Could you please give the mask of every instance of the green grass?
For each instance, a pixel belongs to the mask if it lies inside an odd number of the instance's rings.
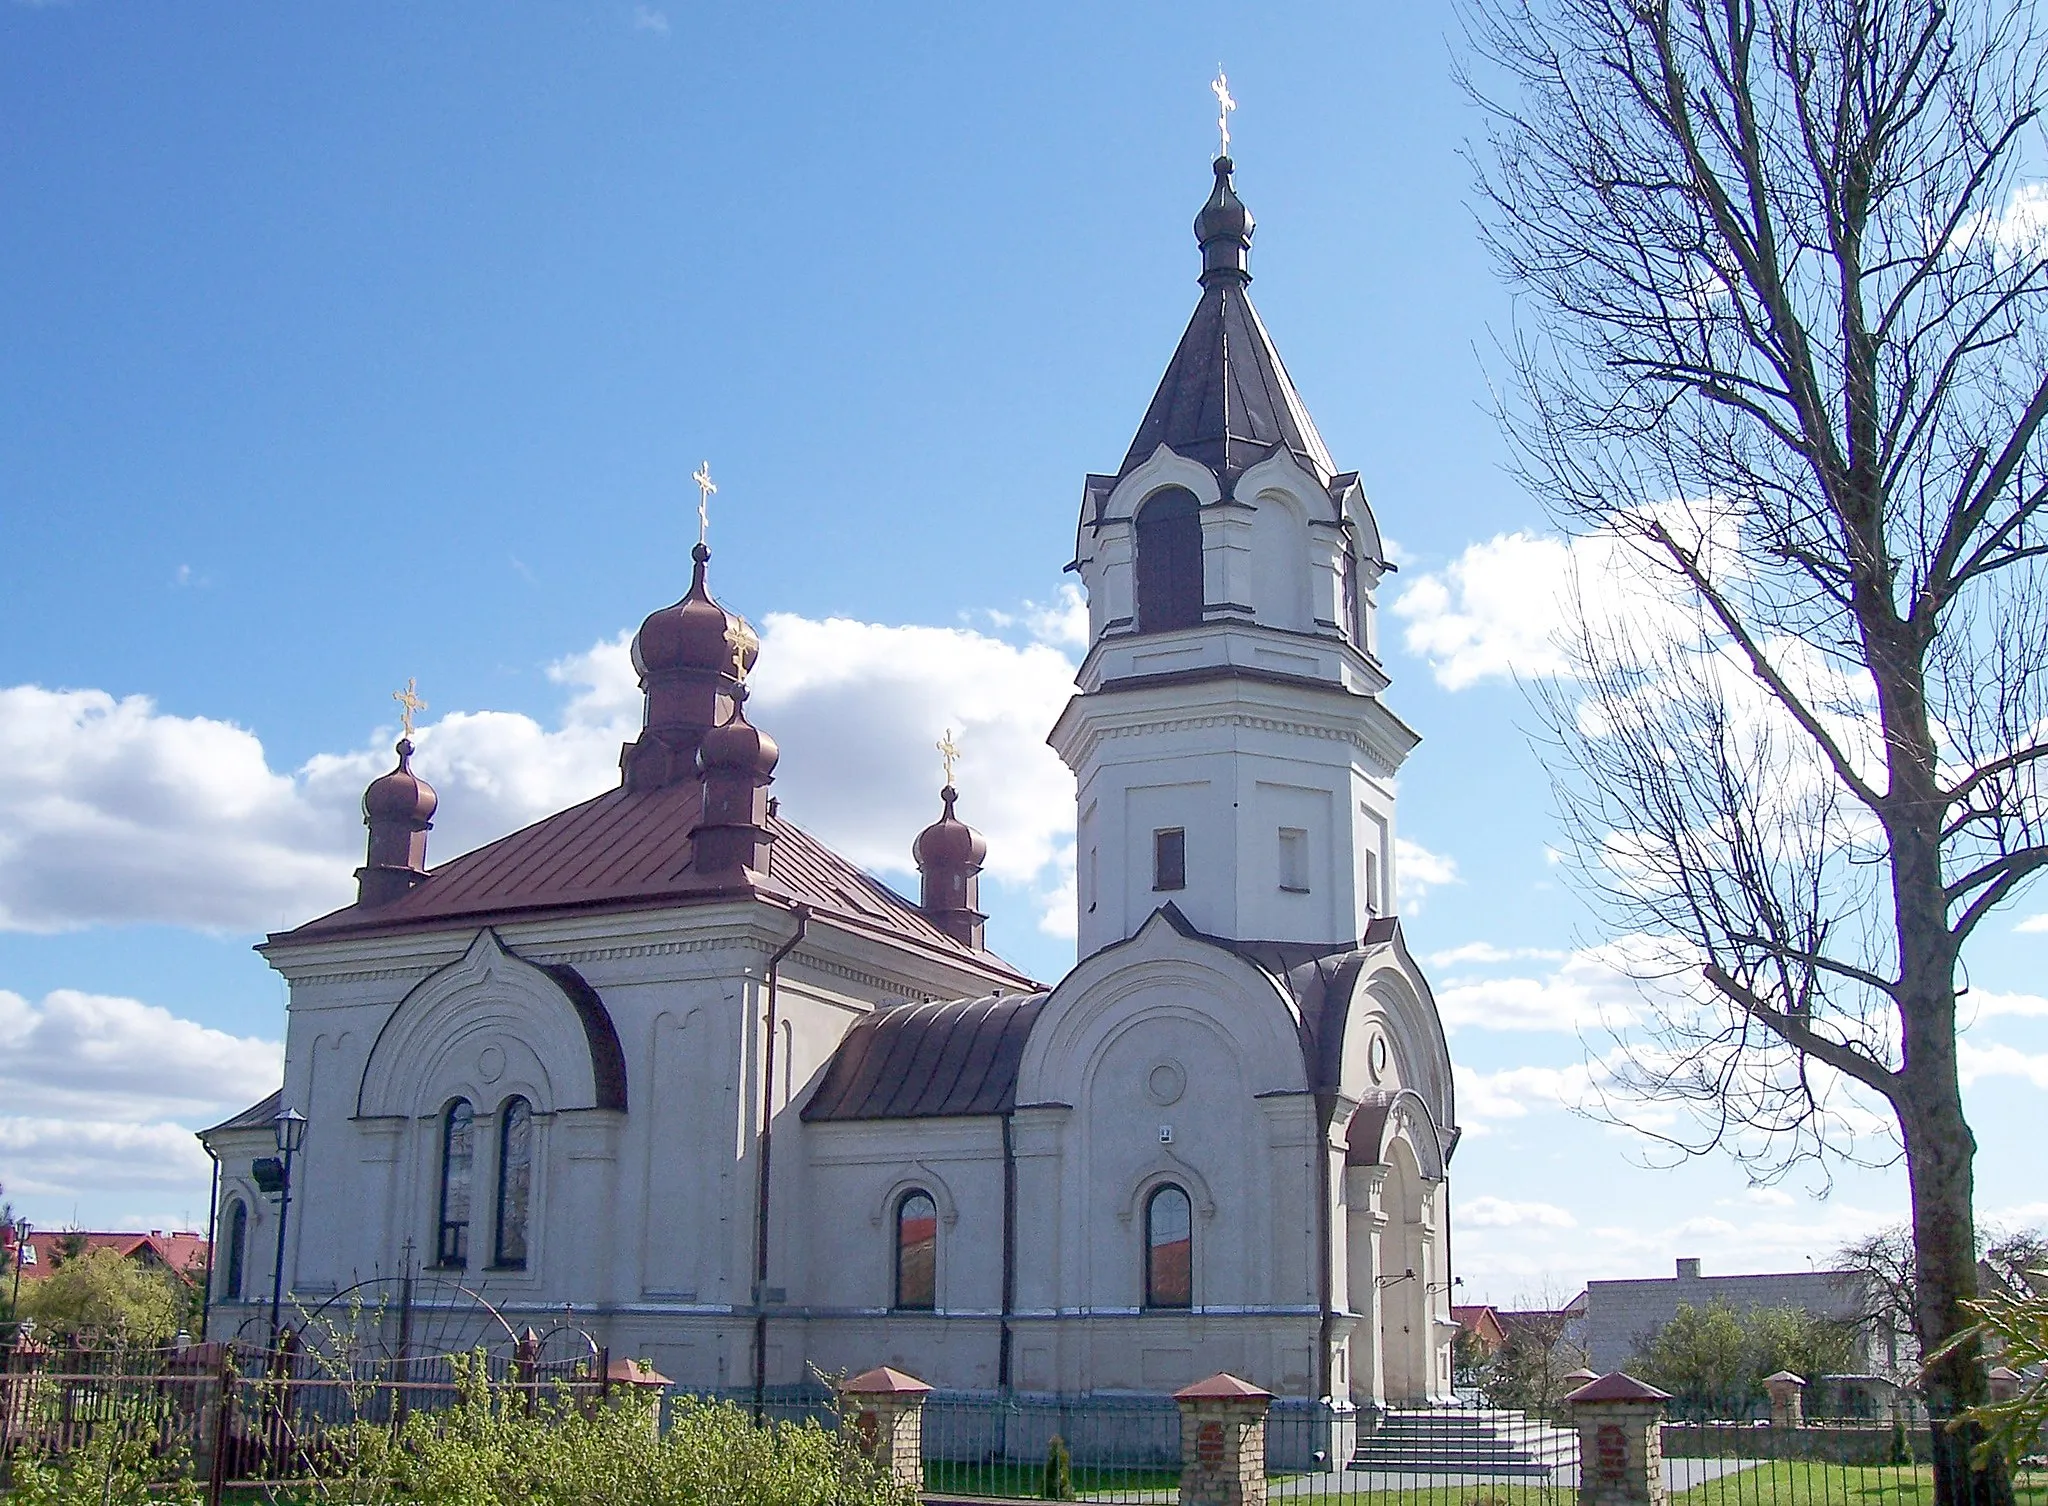
[[[925,1493],[956,1493],[961,1495],[1039,1498],[1043,1472],[1042,1464],[1019,1461],[972,1462],[928,1460],[925,1465]],[[1071,1468],[1075,1497],[1083,1499],[1100,1495],[1132,1496],[1142,1493],[1161,1493],[1177,1489],[1181,1477],[1176,1469],[1105,1468],[1076,1464]]]
[[[1672,1494],[1672,1506],[1931,1506],[1934,1496],[1932,1468],[1925,1466],[1847,1466],[1819,1461],[1774,1461]],[[2015,1497],[2020,1506],[2048,1506],[2048,1476],[2033,1470],[2015,1476]]]

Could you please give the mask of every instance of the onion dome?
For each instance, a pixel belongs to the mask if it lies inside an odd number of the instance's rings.
[[[409,737],[396,743],[397,765],[366,788],[362,804],[368,835],[366,864],[356,872],[359,886],[358,903],[369,908],[391,902],[428,878],[426,859],[427,834],[439,800],[433,788],[411,770],[410,759],[415,749]]]
[[[983,947],[985,916],[979,911],[978,877],[987,852],[987,839],[955,815],[957,791],[949,784],[941,792],[943,811],[940,819],[924,829],[913,843],[913,855],[920,874],[920,908],[938,928],[964,944],[979,949]]]
[[[1218,156],[1213,165],[1215,181],[1212,193],[1194,220],[1194,230],[1203,254],[1202,286],[1209,286],[1216,278],[1232,278],[1241,283],[1249,282],[1248,256],[1251,237],[1255,227],[1252,216],[1235,191],[1232,177],[1234,162],[1227,156]]]
[[[702,792],[700,821],[692,833],[691,867],[701,878],[744,882],[747,871],[766,873],[774,836],[768,825],[767,789],[780,754],[774,739],[750,724],[744,716],[745,686],[741,683],[732,689],[733,713],[726,722],[703,733],[696,757]]]
[[[644,731],[621,752],[622,771],[627,789],[652,790],[695,779],[698,740],[720,722],[729,690],[750,666],[759,648],[750,635],[741,635],[736,658],[734,629],[740,620],[727,612],[709,595],[705,577],[710,551],[700,542],[693,550],[693,579],[684,598],[647,616],[633,640],[631,655],[645,698]]]
[[[707,778],[720,774],[753,778],[764,783],[770,779],[779,759],[779,749],[774,739],[747,721],[743,710],[746,693],[743,686],[735,690],[733,715],[727,722],[706,732],[701,740],[698,757],[700,773]]]
[[[984,836],[955,816],[957,791],[949,784],[941,792],[943,811],[941,818],[924,829],[913,843],[913,857],[920,872],[942,867],[968,867],[979,869],[987,853],[987,843]]]
[[[709,595],[705,572],[711,551],[701,542],[692,549],[693,577],[689,590],[681,600],[646,617],[632,642],[631,657],[645,690],[653,678],[676,672],[698,671],[730,676],[733,671],[733,649],[727,635],[733,620]],[[741,671],[751,667],[751,655]]]
[[[382,822],[411,823],[422,826],[429,823],[437,807],[438,797],[433,788],[411,770],[410,759],[416,749],[410,739],[401,739],[395,749],[398,761],[394,769],[370,783],[365,792],[362,803],[366,825],[373,828]]]

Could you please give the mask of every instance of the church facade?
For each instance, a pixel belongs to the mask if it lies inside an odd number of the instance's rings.
[[[1384,704],[1373,595],[1388,562],[1357,475],[1337,470],[1247,295],[1251,222],[1222,157],[1195,227],[1203,261],[1196,311],[1118,471],[1086,477],[1073,566],[1087,590],[1092,642],[1050,741],[1077,777],[1079,964],[1048,987],[986,950],[977,878],[987,848],[944,789],[940,819],[915,838],[920,899],[903,898],[779,815],[768,793],[779,750],[747,717],[745,678],[759,647],[712,595],[701,544],[689,593],[645,619],[633,645],[647,712],[613,790],[437,867],[426,862],[435,795],[410,768],[411,743],[363,801],[369,841],[356,904],[269,938],[260,951],[290,985],[282,1092],[201,1136],[221,1166],[212,1332],[261,1332],[268,1315],[277,1208],[252,1177],[282,1107],[306,1116],[280,1270],[290,1315],[413,1265],[477,1295],[516,1327],[561,1317],[693,1387],[798,1384],[810,1373],[891,1364],[941,1387],[1045,1393],[1164,1392],[1224,1369],[1285,1395],[1391,1406],[1449,1399],[1449,1159],[1458,1139],[1448,1050],[1429,988],[1395,920],[1394,777],[1417,738]]]

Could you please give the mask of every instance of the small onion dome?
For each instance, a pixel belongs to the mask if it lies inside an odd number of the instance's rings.
[[[745,697],[744,686],[736,691],[733,715],[726,723],[705,732],[699,747],[698,758],[700,773],[708,779],[719,774],[749,776],[764,782],[771,776],[779,758],[779,748],[772,737],[746,721],[743,709]]]
[[[396,745],[397,767],[369,784],[363,798],[364,817],[367,824],[400,823],[417,827],[427,825],[436,809],[438,798],[431,786],[410,770],[410,759],[415,747],[409,739],[401,739]]]
[[[1249,281],[1248,251],[1255,224],[1249,211],[1236,194],[1232,178],[1234,164],[1228,156],[1218,156],[1213,165],[1215,180],[1213,191],[1194,220],[1194,230],[1203,254],[1203,282],[1206,286],[1215,273],[1233,274],[1239,281]]]
[[[948,868],[978,869],[987,853],[987,840],[977,831],[956,817],[955,810],[957,791],[949,784],[941,792],[944,809],[941,818],[923,830],[913,842],[913,857],[920,871]]]
[[[733,672],[733,650],[727,635],[734,619],[710,597],[706,583],[706,566],[711,553],[702,542],[693,548],[693,579],[685,598],[646,617],[632,643],[631,660],[643,680],[670,672],[696,670],[730,676]],[[750,668],[758,649],[753,649],[741,669]]]

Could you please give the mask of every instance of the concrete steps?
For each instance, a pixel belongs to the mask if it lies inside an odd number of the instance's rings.
[[[1579,1458],[1577,1432],[1559,1428],[1518,1411],[1447,1408],[1387,1411],[1374,1431],[1361,1437],[1348,1469],[1381,1473],[1437,1473],[1546,1476],[1561,1466],[1575,1466]]]

